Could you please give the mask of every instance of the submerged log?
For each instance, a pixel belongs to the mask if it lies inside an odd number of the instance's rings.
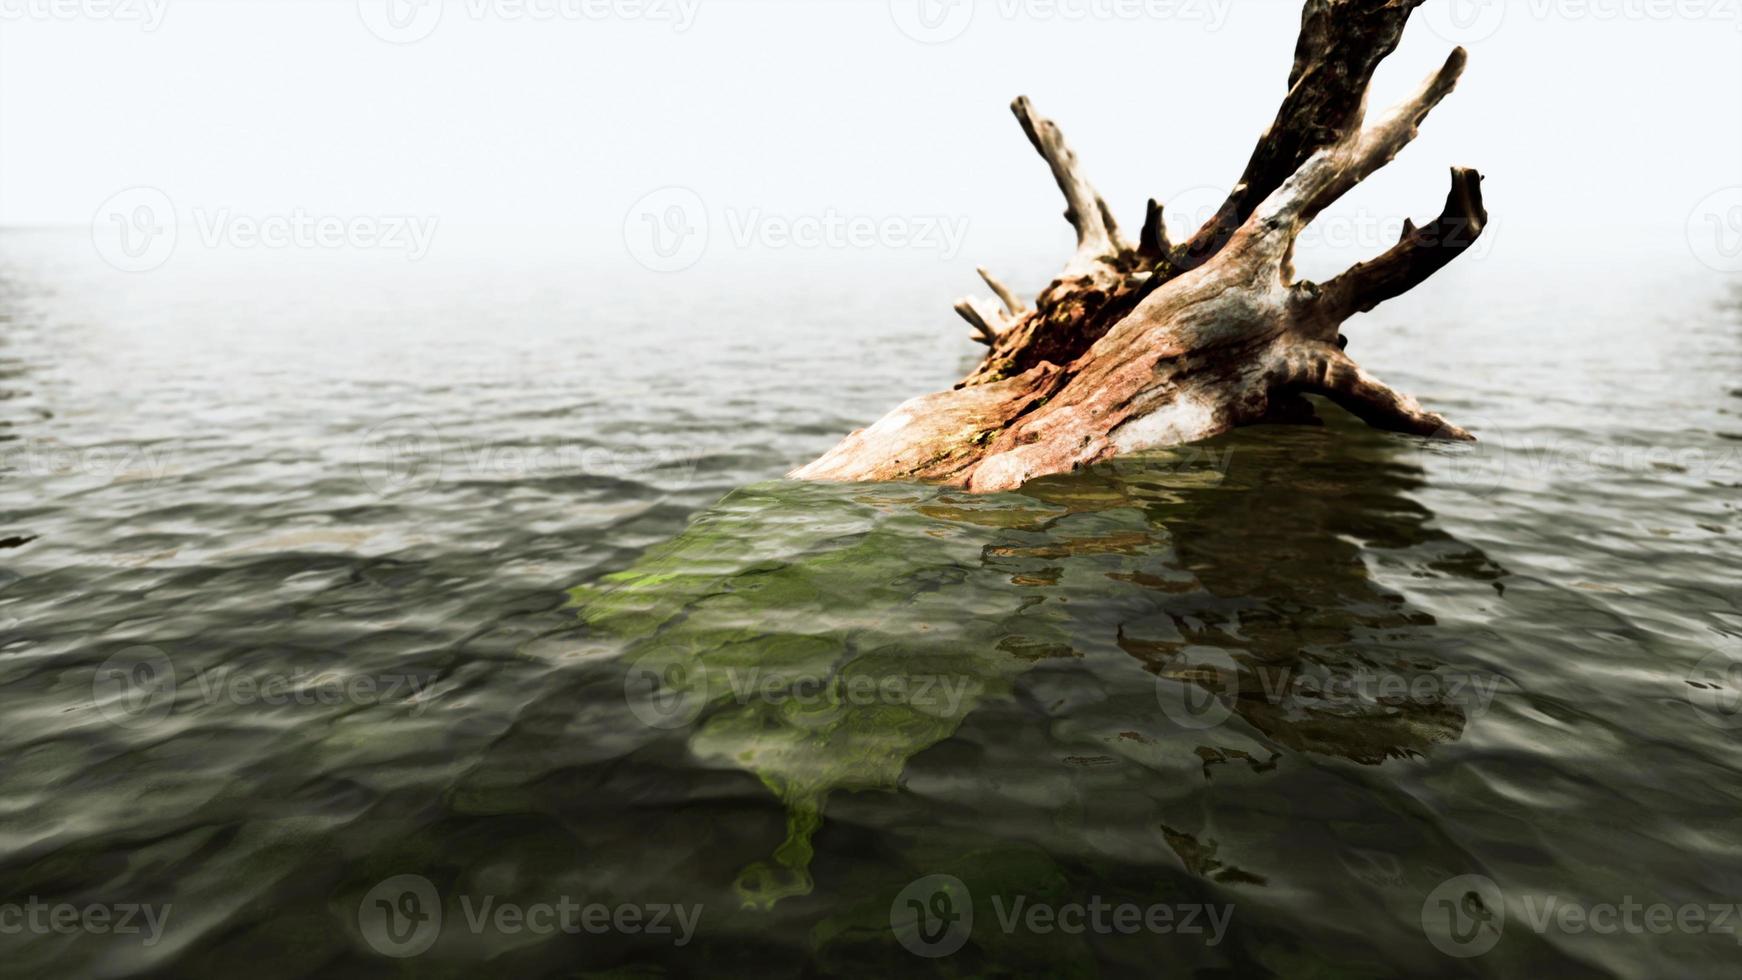
[[[987,271],[980,272],[998,300],[966,298],[955,306],[989,350],[981,364],[953,389],[912,399],[791,476],[801,479],[839,481],[917,480],[991,493],[1128,453],[1203,439],[1242,425],[1315,422],[1307,394],[1324,396],[1375,427],[1423,436],[1468,440],[1474,437],[1362,370],[1344,351],[1342,322],[1416,286],[1473,244],[1487,220],[1478,172],[1454,167],[1446,206],[1437,219],[1419,229],[1408,223],[1395,247],[1323,284],[1295,280],[1291,260],[1296,238],[1320,212],[1390,160],[1413,139],[1422,120],[1453,88],[1467,60],[1461,47],[1413,95],[1372,122],[1364,121],[1365,97],[1376,66],[1395,49],[1410,14],[1424,0],[1307,0],[1287,96],[1232,192],[1213,217],[1185,243],[1168,241],[1161,202],[1151,200],[1137,242],[1123,237],[1107,204],[1090,184],[1058,127],[1019,97],[1011,109],[1063,192],[1079,245],[1063,271],[1028,308]]]

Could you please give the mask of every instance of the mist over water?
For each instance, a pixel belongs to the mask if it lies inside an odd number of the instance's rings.
[[[154,275],[125,276],[97,263],[84,233],[0,233],[0,630],[0,901],[155,910],[157,927],[130,934],[25,929],[0,938],[19,975],[375,976],[397,956],[418,975],[1135,973],[1231,970],[1241,974],[1725,976],[1736,937],[1709,929],[1646,933],[1571,928],[1544,908],[1733,903],[1742,879],[1736,490],[1742,481],[1742,288],[1682,256],[1618,278],[1601,268],[1474,262],[1349,325],[1351,349],[1371,370],[1484,437],[1476,448],[1371,432],[1327,406],[1325,429],[1259,429],[982,498],[927,487],[791,485],[779,477],[908,396],[952,383],[974,354],[943,301],[962,289],[961,269],[938,261],[733,267],[648,289],[532,245],[438,251],[426,262],[342,254],[190,252]],[[1027,916],[1066,909],[1168,908],[1171,928],[1066,932]],[[913,924],[916,909],[974,911],[966,933]],[[1029,292],[1047,264],[1015,253],[993,263]],[[630,928],[587,929],[587,904],[638,916]],[[527,928],[570,899],[575,930]],[[1192,931],[1174,910],[1206,910]]]

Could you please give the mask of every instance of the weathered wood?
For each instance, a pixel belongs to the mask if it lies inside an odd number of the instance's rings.
[[[1203,439],[1243,424],[1313,421],[1304,393],[1322,395],[1378,428],[1465,440],[1470,435],[1364,372],[1344,351],[1341,322],[1417,285],[1469,247],[1486,225],[1479,173],[1458,167],[1443,214],[1421,229],[1409,224],[1397,246],[1321,285],[1294,279],[1291,256],[1298,235],[1321,211],[1386,163],[1414,138],[1419,123],[1453,88],[1467,60],[1461,47],[1410,97],[1372,123],[1362,124],[1367,88],[1375,68],[1396,46],[1417,0],[1307,0],[1287,97],[1239,181],[1215,216],[1182,245],[1168,241],[1161,202],[1151,200],[1137,244],[1128,243],[1057,126],[1020,97],[1011,109],[1060,186],[1079,245],[1065,268],[1028,309],[982,268],[981,275],[1003,303],[965,298],[956,307],[990,349],[982,363],[954,389],[911,400],[792,475],[805,480],[932,480],[983,492],[1009,489],[1035,478],[1145,449]]]

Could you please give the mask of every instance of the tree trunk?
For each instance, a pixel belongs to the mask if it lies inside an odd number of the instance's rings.
[[[1461,47],[1411,97],[1368,125],[1363,119],[1367,88],[1378,63],[1395,49],[1410,14],[1424,0],[1307,0],[1288,93],[1236,186],[1216,214],[1184,244],[1168,241],[1161,204],[1151,199],[1138,242],[1127,241],[1055,125],[1020,97],[1011,108],[1064,194],[1079,246],[1065,268],[1029,309],[983,268],[980,273],[999,300],[964,299],[955,306],[990,349],[982,363],[953,389],[912,399],[791,476],[802,479],[845,481],[919,480],[992,493],[1119,455],[1203,439],[1244,424],[1316,422],[1305,394],[1323,395],[1378,428],[1465,441],[1472,436],[1364,372],[1344,351],[1341,322],[1419,284],[1475,241],[1485,224],[1479,173],[1456,167],[1442,215],[1421,229],[1409,224],[1393,248],[1323,284],[1294,280],[1291,259],[1295,239],[1317,214],[1391,159],[1415,137],[1417,125],[1453,87],[1467,60]]]

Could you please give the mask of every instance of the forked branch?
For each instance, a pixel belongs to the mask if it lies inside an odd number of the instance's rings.
[[[1035,112],[1027,96],[1015,99],[1011,108],[1031,143],[1047,163],[1067,203],[1065,218],[1076,230],[1078,246],[1071,268],[1084,267],[1077,274],[1085,273],[1089,264],[1127,249],[1121,239],[1110,209],[1082,172],[1076,155],[1065,141],[1061,131],[1055,123]]]
[[[1475,243],[1487,224],[1487,213],[1483,204],[1480,173],[1468,168],[1452,168],[1451,190],[1441,215],[1420,229],[1406,221],[1401,239],[1394,247],[1376,258],[1356,265],[1323,285],[1320,300],[1329,317],[1341,320],[1360,312],[1366,312],[1420,284]]]

